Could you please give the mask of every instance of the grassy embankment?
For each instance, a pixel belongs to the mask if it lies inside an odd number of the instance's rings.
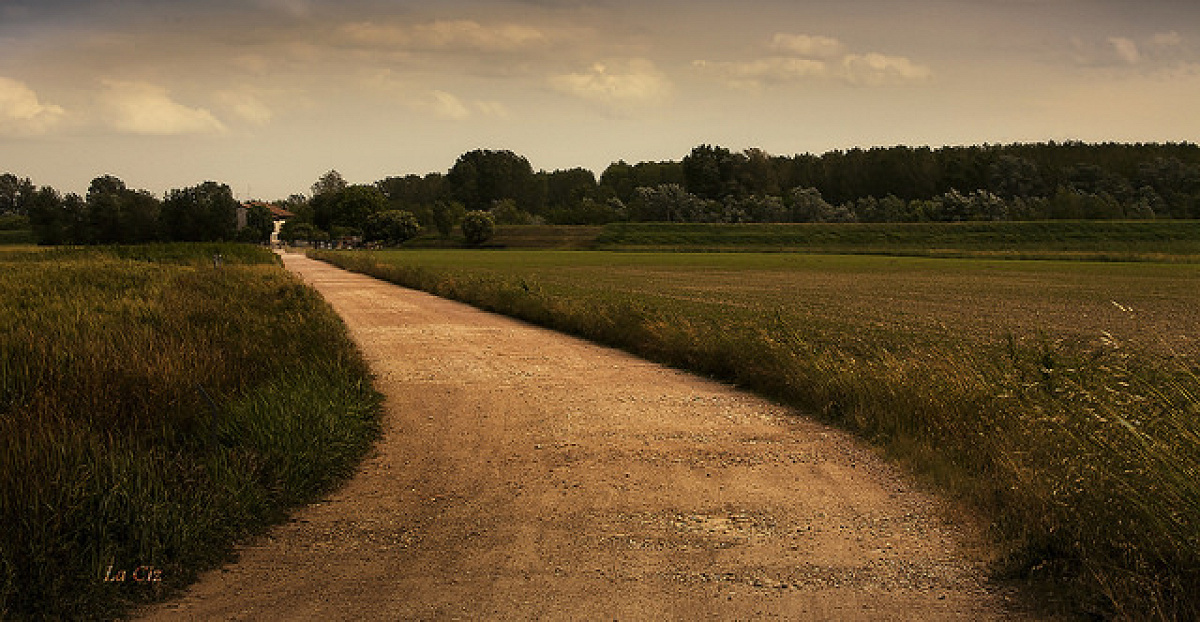
[[[1066,259],[1108,261],[1195,261],[1200,255],[1200,221],[1045,221],[1041,222],[1003,222],[848,224],[761,224],[727,225],[648,223],[624,223],[607,225],[595,240],[595,248],[614,250],[750,250],[949,257],[977,257],[1023,259]]]
[[[578,250],[665,251],[748,251],[1010,259],[1061,259],[1097,261],[1200,262],[1200,221],[1044,221],[1038,222],[891,223],[823,224],[738,224],[615,223],[604,226],[500,226],[486,248]],[[465,243],[460,234],[445,239],[435,234],[427,234],[404,245],[411,248],[461,248]]]
[[[244,245],[163,245],[147,247],[0,251],[0,525],[0,618],[100,619],[119,615],[131,605],[158,598],[190,582],[198,571],[225,561],[234,542],[283,517],[285,509],[316,497],[351,472],[376,435],[379,403],[365,366],[336,315],[317,294],[283,271],[271,252]],[[215,249],[223,253],[223,266],[215,269],[211,257]]]
[[[634,351],[649,358],[736,382],[856,431],[994,519],[995,535],[1013,551],[1003,572],[1033,580],[1067,608],[1094,614],[1173,618],[1200,618],[1200,380],[1197,376],[1200,328],[1200,267],[1184,264],[1005,261],[793,254],[399,251],[372,253],[322,253],[317,256],[346,267]]]

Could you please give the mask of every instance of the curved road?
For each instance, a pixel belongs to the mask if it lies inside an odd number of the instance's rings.
[[[287,254],[284,264],[318,289],[344,318],[388,398],[383,437],[356,477],[341,489],[241,550],[239,562],[206,574],[181,598],[148,611],[149,619],[689,619],[927,620],[1012,618],[1008,597],[988,587],[984,577],[989,552],[976,531],[853,438],[744,392],[553,332]]]

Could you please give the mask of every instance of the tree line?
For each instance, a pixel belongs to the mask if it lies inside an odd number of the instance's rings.
[[[334,170],[317,180],[309,195],[297,194],[276,203],[297,215],[284,230],[284,238],[329,239],[351,236],[396,241],[422,229],[450,235],[469,212],[482,212],[499,224],[602,224],[621,221],[726,222],[886,222],[1077,219],[1200,219],[1200,147],[1190,143],[1141,144],[1048,143],[931,148],[901,146],[776,157],[756,148],[738,152],[714,145],[698,145],[679,161],[612,163],[598,176],[584,168],[537,172],[525,157],[507,150],[475,150],[462,154],[447,172],[388,177],[370,184],[351,185]],[[231,216],[237,205],[228,186],[213,182],[170,192],[161,200],[109,176],[94,179],[85,197],[61,194],[10,174],[0,175],[0,214],[27,215],[38,239],[46,243],[96,243],[183,239],[264,239],[269,233],[269,214],[252,214],[253,226],[238,231]]]
[[[144,190],[130,189],[121,179],[108,175],[93,179],[84,197],[73,193],[63,194],[49,186],[35,186],[31,180],[8,173],[0,175],[0,212],[26,218],[38,242],[45,245],[128,244],[168,241],[227,241],[266,242],[274,229],[273,216],[265,206],[258,204],[244,206],[236,200],[229,186],[211,181],[187,188],[170,190],[161,199]],[[246,209],[244,221],[239,223],[238,208]]]

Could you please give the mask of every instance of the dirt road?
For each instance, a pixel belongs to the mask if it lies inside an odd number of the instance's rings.
[[[292,521],[240,551],[240,562],[207,574],[181,599],[150,611],[151,619],[726,619],[903,620],[1007,618],[1006,598],[986,588],[982,571],[988,555],[974,531],[855,440],[746,393],[575,339],[350,273],[295,255],[285,255],[285,264],[321,291],[343,317],[379,376],[379,388],[388,395],[384,436],[355,478],[326,500],[297,512]]]

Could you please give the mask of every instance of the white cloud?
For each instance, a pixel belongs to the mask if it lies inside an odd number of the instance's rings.
[[[932,78],[932,71],[929,67],[915,63],[906,57],[890,56],[874,53],[862,55],[848,55],[843,59],[844,77],[852,83],[871,86],[922,82]]]
[[[663,104],[670,98],[673,88],[669,80],[648,60],[638,59],[619,64],[615,69],[603,63],[597,63],[587,72],[558,75],[550,78],[550,84],[556,91],[620,111],[628,111],[634,108]]]
[[[841,55],[844,47],[841,42],[834,38],[825,36],[815,36],[811,35],[779,33],[775,35],[771,46],[773,50],[784,52],[797,57],[809,59],[828,59],[837,57]]]
[[[37,134],[44,133],[60,123],[66,115],[65,110],[57,105],[41,103],[35,92],[24,83],[0,76],[0,134]]]
[[[1137,64],[1141,59],[1141,55],[1137,43],[1131,39],[1124,37],[1111,37],[1107,40],[1112,46],[1120,58],[1126,63],[1132,65]]]
[[[226,131],[226,127],[208,109],[187,107],[171,99],[166,89],[149,83],[113,80],[102,80],[105,90],[100,96],[107,124],[121,132],[150,135],[167,135],[221,133]]]

